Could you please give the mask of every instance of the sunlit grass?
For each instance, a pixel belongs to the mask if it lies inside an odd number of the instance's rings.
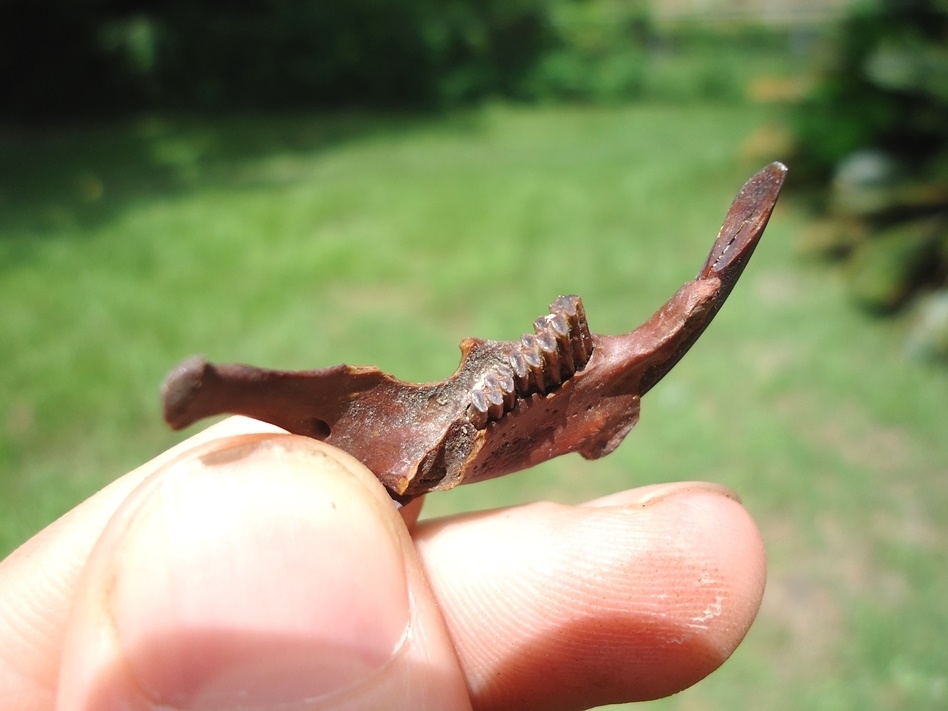
[[[249,117],[212,122],[160,118],[6,141],[0,199],[0,551],[5,552],[110,480],[181,438],[160,422],[156,388],[169,367],[188,354],[288,368],[372,362],[406,379],[433,380],[454,371],[462,337],[515,338],[561,293],[581,293],[594,331],[619,333],[638,324],[698,270],[736,189],[760,165],[739,159],[743,142],[765,117],[752,106],[644,106],[624,108],[488,109],[438,118],[340,116]],[[729,304],[689,356],[644,401],[641,423],[615,455],[591,464],[571,456],[518,475],[430,498],[429,515],[542,498],[573,502],[630,486],[672,479],[710,478],[738,489],[767,539],[772,574],[764,608],[747,642],[720,673],[663,705],[676,708],[906,708],[946,704],[948,652],[940,637],[948,622],[943,601],[948,589],[948,377],[905,361],[893,326],[868,320],[849,307],[833,272],[797,259],[793,240],[808,218],[786,199]]]

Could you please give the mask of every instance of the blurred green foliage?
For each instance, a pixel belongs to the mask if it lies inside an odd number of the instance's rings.
[[[8,0],[0,6],[0,70],[7,80],[0,118],[13,123],[62,122],[90,116],[99,118],[155,109],[209,112],[256,109],[367,107],[443,109],[495,97],[530,102],[580,101],[590,103],[612,103],[649,97],[675,101],[714,98],[736,101],[744,97],[749,53],[773,54],[773,44],[788,43],[784,32],[732,26],[724,34],[690,27],[657,27],[646,0],[356,0],[331,4],[318,0],[241,0],[225,4],[217,1],[89,0],[39,5],[28,0]]]
[[[561,2],[550,4],[550,22],[556,44],[539,57],[523,88],[523,94],[531,98],[613,101],[641,96],[644,86],[649,44],[655,33],[646,4],[641,2],[624,2],[620,0],[600,0],[592,2]]]
[[[413,106],[449,103],[490,94],[515,95],[544,52],[579,39],[572,26],[583,21],[571,15],[597,14],[599,5],[615,5],[609,0],[447,0],[354,0],[333,4],[318,0],[239,0],[225,3],[214,0],[148,0],[33,3],[29,0],[10,0],[0,10],[0,68],[8,82],[3,111],[14,117],[58,117],[156,106],[214,109],[357,105]]]
[[[948,176],[948,46],[948,3],[943,0],[878,0],[857,4],[851,14],[840,23],[818,83],[809,98],[802,102],[795,113],[794,128],[800,143],[795,168],[812,176],[825,178],[831,175],[839,162],[854,151],[871,147],[878,148],[911,163],[916,170],[936,170]]]
[[[874,313],[891,313],[912,305],[914,325],[907,340],[913,352],[948,361],[948,319],[937,316],[948,293],[948,3],[943,0],[888,0],[860,5],[840,24],[823,72],[810,96],[796,107],[793,124],[798,148],[793,163],[802,182],[808,178],[829,218],[818,239],[809,239],[809,246],[832,256],[848,258],[849,295],[861,306]]]

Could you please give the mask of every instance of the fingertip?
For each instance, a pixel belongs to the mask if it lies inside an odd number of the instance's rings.
[[[570,507],[542,504],[423,524],[415,537],[456,643],[476,701],[482,708],[569,709],[658,698],[687,688],[719,667],[740,643],[758,610],[765,580],[765,563],[759,531],[748,513],[731,495],[716,488],[691,485],[657,495],[657,491],[612,505]]]
[[[693,550],[696,556],[704,552],[720,571],[722,579],[731,581],[728,610],[732,616],[722,624],[709,626],[709,642],[720,651],[722,664],[740,643],[758,613],[766,585],[766,550],[758,526],[736,492],[728,487],[712,482],[684,481],[642,487],[609,495],[584,504],[590,507],[637,507],[653,509],[672,530],[694,528],[697,542]]]
[[[701,674],[702,678],[722,664],[741,643],[759,611],[766,584],[766,555],[764,543],[758,527],[750,513],[736,498],[711,489],[685,488],[681,493],[659,498],[653,502],[657,515],[665,515],[670,531],[692,529],[682,535],[689,542],[693,558],[702,572],[693,578],[691,588],[703,603],[689,621],[690,627],[703,637],[710,648],[717,651],[717,662]],[[701,596],[701,591],[714,590],[713,598],[709,595]],[[683,582],[689,583],[687,574]]]
[[[717,483],[701,481],[682,481],[649,485],[613,493],[581,504],[588,507],[625,506],[637,505],[642,506],[653,504],[667,497],[683,495],[689,493],[705,493],[716,494],[735,501],[741,504],[741,499],[738,493],[729,487]]]

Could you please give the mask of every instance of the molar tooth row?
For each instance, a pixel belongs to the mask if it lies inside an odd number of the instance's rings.
[[[546,394],[585,366],[592,352],[592,341],[581,300],[578,296],[560,296],[550,306],[551,313],[534,321],[535,334],[526,334],[507,353],[507,363],[491,369],[473,389],[468,410],[469,419],[476,428],[483,429],[489,421],[497,420],[514,407],[517,396],[525,397],[535,393]]]

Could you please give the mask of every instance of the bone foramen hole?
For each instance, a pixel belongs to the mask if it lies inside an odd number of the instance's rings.
[[[308,424],[310,432],[309,436],[318,440],[325,440],[331,435],[331,429],[328,423],[320,419],[312,418]]]

